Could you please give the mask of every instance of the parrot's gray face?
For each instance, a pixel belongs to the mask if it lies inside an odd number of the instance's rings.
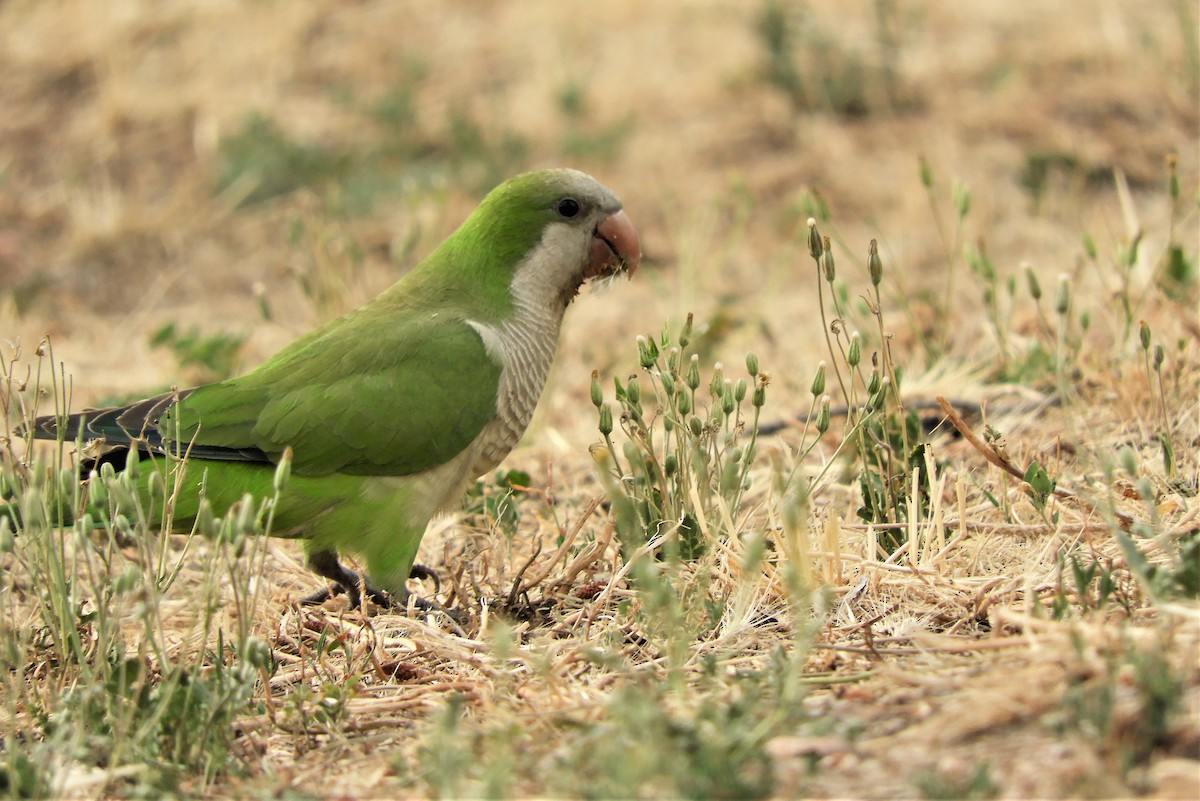
[[[541,240],[516,269],[511,286],[516,299],[563,311],[585,282],[591,279],[633,274],[640,262],[641,250],[637,231],[615,196],[589,176],[578,172],[573,180],[559,192],[553,204],[556,218],[545,226]]]

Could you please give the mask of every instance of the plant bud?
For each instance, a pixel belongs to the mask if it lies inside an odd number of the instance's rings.
[[[734,387],[734,397],[737,402],[740,403],[745,399],[747,393],[748,385],[745,379],[738,379]]]
[[[847,362],[850,367],[856,367],[861,361],[860,333],[856,331],[851,334],[847,357]]]
[[[816,422],[816,427],[818,431],[822,435],[828,431],[830,424],[830,409],[831,401],[830,396],[826,395],[821,398],[820,407]]]
[[[678,337],[679,346],[682,348],[686,348],[690,341],[690,337],[693,329],[693,315],[690,311],[686,317],[685,323]]]
[[[11,528],[11,520],[6,516],[0,518],[0,554],[11,553],[15,548],[15,544],[16,540],[15,535]]]
[[[1149,351],[1152,339],[1151,335],[1151,331],[1147,323],[1143,319],[1140,323],[1140,338],[1142,349],[1145,351]]]
[[[952,188],[952,199],[960,220],[966,217],[970,208],[970,196],[969,191],[964,184],[956,182]]]
[[[770,379],[769,375],[765,373],[761,373],[755,387],[752,403],[757,408],[761,408],[765,403],[765,391]]]
[[[593,370],[591,374],[590,393],[591,401],[598,410],[603,403],[603,392],[599,380],[599,374],[597,370]]]
[[[826,363],[823,359],[819,364],[811,385],[811,392],[814,398],[818,398],[824,393],[826,385]]]
[[[753,378],[756,377],[759,371],[759,360],[755,353],[748,353],[746,357],[746,365],[748,374]]]
[[[711,397],[716,398],[722,397],[724,390],[724,384],[723,367],[722,363],[718,362],[714,366],[714,372],[709,387],[709,392]]]
[[[648,369],[654,365],[658,356],[658,347],[653,341],[642,335],[638,335],[637,342],[639,357],[639,362],[642,368]]]
[[[599,409],[599,420],[598,427],[603,436],[609,436],[613,430],[613,417],[610,405],[603,402]]]
[[[699,355],[693,354],[690,359],[689,365],[685,380],[688,387],[693,390],[697,389],[700,384],[701,380],[699,365]]]
[[[1130,477],[1136,477],[1138,471],[1137,458],[1133,449],[1128,446],[1123,446],[1118,453],[1124,470]]]
[[[1042,291],[1036,275],[1030,264],[1025,264],[1025,272],[1030,294],[1035,301],[1039,301],[1042,296]]]
[[[1095,243],[1090,234],[1085,233],[1082,240],[1082,244],[1086,255],[1092,261],[1096,261],[1098,253]]]
[[[640,403],[640,386],[635,376],[630,378],[625,385],[626,396],[631,403],[636,406]]]
[[[872,372],[867,384],[867,391],[869,395],[874,395],[879,392],[881,385],[881,376],[879,371],[876,367]]]
[[[831,246],[831,239],[827,236],[823,238],[823,249],[819,261],[824,278],[827,282],[832,283],[835,279],[836,275],[835,264]]]
[[[724,384],[722,395],[722,409],[726,416],[732,415],[736,407],[736,404],[732,382],[727,380]]]
[[[256,510],[253,496],[249,493],[245,493],[238,504],[235,524],[236,539],[240,540],[245,534],[254,534],[256,527]]]
[[[919,174],[921,182],[927,189],[932,187],[933,180],[932,171],[927,161],[923,156],[919,156]]]
[[[285,448],[279,463],[274,473],[273,485],[275,493],[281,493],[285,488],[290,477],[293,460],[293,449],[289,446]]]
[[[1156,372],[1161,371],[1161,369],[1165,359],[1165,352],[1163,346],[1160,344],[1156,344],[1154,348],[1153,366]]]
[[[676,395],[675,402],[677,411],[681,417],[685,416],[692,411],[692,402],[690,394],[681,392]]]
[[[1068,276],[1064,274],[1059,276],[1055,302],[1055,312],[1061,315],[1065,315],[1069,309],[1070,305],[1070,288]]]
[[[703,424],[699,417],[694,414],[689,420],[689,429],[693,435],[698,438],[701,436],[703,429]]]
[[[878,287],[881,282],[883,271],[883,267],[881,259],[878,252],[877,240],[871,239],[869,244],[868,261],[868,271],[871,282],[874,286]]]
[[[808,246],[811,257],[815,260],[819,260],[823,251],[822,244],[822,240],[817,228],[816,220],[810,217],[807,221],[808,231]]]

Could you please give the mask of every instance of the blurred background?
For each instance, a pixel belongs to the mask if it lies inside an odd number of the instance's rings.
[[[1098,292],[1098,315],[1121,279],[1088,266],[1086,238],[1106,257],[1145,230],[1144,280],[1156,273],[1167,234],[1195,243],[1199,66],[1196,9],[1191,0],[1115,0],[1047,5],[1036,0],[985,0],[958,4],[904,0],[644,3],[622,0],[591,5],[537,2],[179,2],[11,0],[0,7],[0,336],[31,351],[46,333],[75,378],[76,402],[89,403],[246,370],[317,322],[368,299],[414,264],[459,223],[488,188],[529,167],[571,165],[593,173],[620,195],[643,235],[647,264],[633,282],[584,298],[569,317],[563,351],[585,362],[571,369],[564,408],[585,395],[588,369],[632,369],[632,340],[692,311],[710,331],[715,355],[735,360],[753,346],[784,387],[804,389],[823,348],[804,220],[815,215],[835,243],[840,281],[863,283],[868,240],[878,238],[885,263],[884,295],[907,363],[916,368],[949,353],[970,370],[995,356],[988,315],[1011,318],[1015,332],[1037,323],[1034,305],[994,298],[1031,268],[1049,293],[1060,275]],[[1177,154],[1186,212],[1176,227],[1166,188],[1168,155]]]
[[[526,169],[563,164],[591,172],[620,196],[642,236],[645,265],[632,279],[584,292],[568,314],[554,371],[531,430],[499,474],[473,487],[465,514],[435,521],[420,555],[477,615],[465,632],[388,614],[356,622],[337,605],[300,610],[292,603],[316,588],[295,542],[271,540],[261,549],[167,542],[182,571],[164,580],[116,536],[93,538],[123,554],[70,585],[57,544],[11,573],[0,619],[4,711],[0,718],[0,794],[41,797],[52,780],[66,797],[183,794],[240,796],[795,797],[1197,797],[1196,571],[1200,129],[1200,34],[1195,0],[732,0],[588,3],[372,0],[5,0],[0,3],[0,381],[2,406],[51,405],[42,341],[49,335],[78,410],[246,371],[313,326],[376,295],[432,250],[497,182]],[[669,585],[625,579],[590,444],[600,439],[588,387],[595,369],[606,391],[639,368],[634,337],[677,329],[690,311],[697,321],[690,350],[738,378],[748,350],[771,377],[761,420],[781,434],[711,454],[759,455],[749,490],[723,468],[720,513],[661,516],[720,542]],[[839,363],[851,363],[822,330],[836,297],[842,333],[861,330],[861,386],[885,335],[909,414],[886,412],[890,427],[849,436]],[[1015,468],[1010,476],[943,424],[919,465],[906,459],[920,424],[942,421],[932,396],[942,392]],[[813,371],[829,359],[833,428],[777,425],[814,407]],[[822,289],[806,242],[810,217],[830,239],[837,277]],[[865,258],[874,238],[883,262],[878,321]],[[0,542],[7,565],[44,539],[23,536]],[[5,408],[0,455],[24,448],[6,439],[18,410]],[[56,657],[52,639],[78,643],[82,659]],[[99,598],[84,614],[69,586]],[[1053,501],[1055,482],[1084,501]]]

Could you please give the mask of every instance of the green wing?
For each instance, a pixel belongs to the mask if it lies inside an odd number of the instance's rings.
[[[286,447],[293,448],[293,471],[305,475],[322,475],[337,472],[365,475],[407,475],[443,464],[467,447],[495,414],[501,367],[487,352],[477,331],[461,318],[444,312],[410,310],[401,320],[359,311],[305,336],[250,373],[227,381],[197,388],[164,413],[156,426],[164,441],[214,459],[225,449],[231,459],[256,450],[276,462]]]

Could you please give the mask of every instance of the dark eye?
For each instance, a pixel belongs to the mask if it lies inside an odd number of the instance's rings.
[[[563,217],[569,219],[576,217],[579,213],[581,209],[579,202],[573,198],[568,197],[559,200],[556,205],[557,212]]]

